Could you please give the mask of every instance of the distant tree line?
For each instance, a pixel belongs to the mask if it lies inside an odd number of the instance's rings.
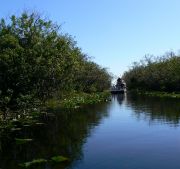
[[[126,82],[127,86],[129,90],[143,90],[154,91],[175,92],[180,92],[180,56],[177,55],[172,52],[167,52],[164,56],[160,57],[149,56],[145,56],[145,59],[141,60],[138,64],[137,62],[133,64],[132,68],[128,71],[124,73],[123,78]]]
[[[25,12],[20,16],[11,16],[9,20],[1,19],[0,24],[0,103],[1,109],[8,106],[16,106],[25,102],[32,102],[37,99],[38,100],[43,101],[57,94],[61,95],[65,92],[69,92],[73,91],[90,93],[95,92],[101,92],[109,88],[111,84],[111,76],[106,69],[91,61],[87,55],[83,53],[74,40],[70,35],[61,33],[59,25],[55,24],[51,21],[43,18],[39,15],[35,13],[29,13]]]

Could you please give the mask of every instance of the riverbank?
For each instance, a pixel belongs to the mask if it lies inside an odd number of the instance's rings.
[[[102,102],[106,102],[110,100],[110,92],[106,91],[106,92],[88,94],[86,93],[72,93],[67,94],[64,98],[60,100],[56,99],[52,99],[48,101],[41,107],[37,108],[32,108],[30,112],[30,110],[24,111],[24,113],[20,110],[14,113],[12,112],[8,114],[6,118],[3,118],[3,114],[1,114],[0,125],[0,141],[3,145],[1,146],[5,147],[8,145],[12,145],[19,148],[23,148],[29,145],[29,146],[33,145],[36,141],[35,134],[36,130],[40,130],[44,129],[48,130],[47,126],[51,126],[54,122],[55,123],[57,118],[61,113],[65,115],[77,110],[85,105],[96,104]],[[65,165],[71,161],[71,157],[67,153],[62,152],[58,153],[52,154],[52,156],[48,155],[48,157],[40,156],[42,158],[33,157],[32,161],[25,160],[18,164],[20,168],[29,168],[37,166],[50,165],[60,164]],[[56,109],[61,112],[56,114]],[[78,118],[79,114],[76,114],[77,118]],[[63,121],[59,121],[60,125]],[[63,126],[61,130],[65,130]]]
[[[34,115],[40,114],[39,112],[46,111],[46,106],[44,103],[51,105],[56,103],[63,106],[72,108],[80,106],[82,103],[86,104],[98,102],[102,100],[101,95],[95,93],[105,91],[109,89],[111,85],[112,75],[104,68],[92,61],[87,55],[83,53],[80,47],[78,47],[76,41],[67,33],[63,33],[59,30],[60,26],[45,18],[37,13],[32,13],[24,12],[18,16],[13,15],[9,18],[1,18],[1,20],[3,27],[0,31],[0,67],[2,68],[0,74],[0,120],[3,124],[12,120],[18,120],[26,121],[26,119],[34,119]],[[50,98],[55,98],[55,102],[54,100],[49,101]],[[29,30],[33,30],[33,35]],[[22,31],[18,32],[20,28]]]
[[[3,129],[15,130],[19,130],[23,127],[28,125],[38,125],[42,124],[44,118],[47,118],[47,116],[54,116],[51,114],[47,113],[47,109],[54,109],[58,108],[65,109],[76,109],[80,107],[85,105],[94,104],[102,102],[106,102],[108,101],[110,96],[110,92],[106,91],[106,92],[87,94],[88,93],[74,93],[68,94],[61,99],[62,100],[56,98],[48,100],[45,104],[40,107],[34,108],[29,109],[31,110],[20,110],[15,112],[11,112],[5,116],[1,112],[0,115],[0,129],[5,130]]]
[[[131,91],[131,93],[134,93],[139,95],[143,95],[156,97],[165,98],[176,98],[180,99],[180,93],[176,92],[178,93],[174,92],[168,93],[169,92],[155,91],[141,91],[137,90],[135,91]]]
[[[109,91],[105,91],[105,92],[94,93],[90,94],[84,93],[71,93],[65,96],[64,98],[60,100],[55,98],[53,99],[51,99],[46,102],[46,106],[49,108],[56,108],[71,109],[75,109],[80,107],[84,105],[86,105],[95,104],[100,102],[104,102],[108,101],[110,97],[110,93]]]

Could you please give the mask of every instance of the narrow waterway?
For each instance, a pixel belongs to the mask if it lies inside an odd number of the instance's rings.
[[[106,107],[107,115],[102,118],[99,123],[95,125],[89,137],[87,137],[82,149],[83,157],[78,161],[76,161],[72,167],[74,169],[180,169],[180,104],[180,100],[168,99],[161,99],[157,98],[128,96],[119,95],[112,98],[112,102]]]
[[[58,169],[62,168],[75,169],[180,169],[180,100],[176,99],[159,98],[125,95],[115,95],[110,102],[92,106],[89,106],[74,112],[69,111],[64,113],[59,110],[54,111],[56,115],[53,119],[48,119],[46,125],[27,131],[27,129],[22,133],[27,137],[32,137],[34,141],[28,145],[14,146],[7,146],[5,150],[1,146],[0,168],[5,169],[11,169],[19,163],[26,161],[30,161],[37,158],[45,158],[47,159],[53,156],[62,155],[69,157],[72,160],[67,164],[59,166],[45,166],[46,169]]]

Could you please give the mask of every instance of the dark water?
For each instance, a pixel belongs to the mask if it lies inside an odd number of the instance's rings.
[[[20,132],[15,134],[16,137],[33,138],[33,142],[23,145],[16,145],[11,141],[7,142],[8,138],[2,139],[6,136],[1,136],[0,153],[0,168],[5,169],[14,169],[18,168],[18,164],[24,162],[39,158],[49,159],[53,156],[59,155],[63,155],[72,159],[68,163],[57,166],[46,165],[43,169],[117,169],[180,169],[180,100],[174,99],[164,99],[148,97],[132,96],[118,95],[120,96],[113,96],[111,102],[87,107],[73,112],[69,111],[63,112],[59,110],[53,111],[57,116],[46,119],[44,126],[36,126],[30,129],[26,128]]]

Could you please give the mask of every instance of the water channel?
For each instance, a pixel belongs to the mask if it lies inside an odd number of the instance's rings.
[[[53,110],[55,117],[47,119],[46,124],[43,126],[35,127],[30,129],[26,129],[15,135],[22,135],[28,138],[34,138],[31,143],[23,145],[16,145],[9,143],[1,144],[0,159],[0,168],[5,169],[16,169],[19,163],[30,161],[33,159],[43,158],[47,159],[53,156],[59,155],[63,155],[71,159],[70,162],[56,166],[45,165],[43,168],[48,169],[180,169],[180,100],[167,98],[159,98],[143,96],[129,95],[114,95],[110,102],[85,107],[72,112],[73,111],[68,111],[64,112],[60,110]]]

